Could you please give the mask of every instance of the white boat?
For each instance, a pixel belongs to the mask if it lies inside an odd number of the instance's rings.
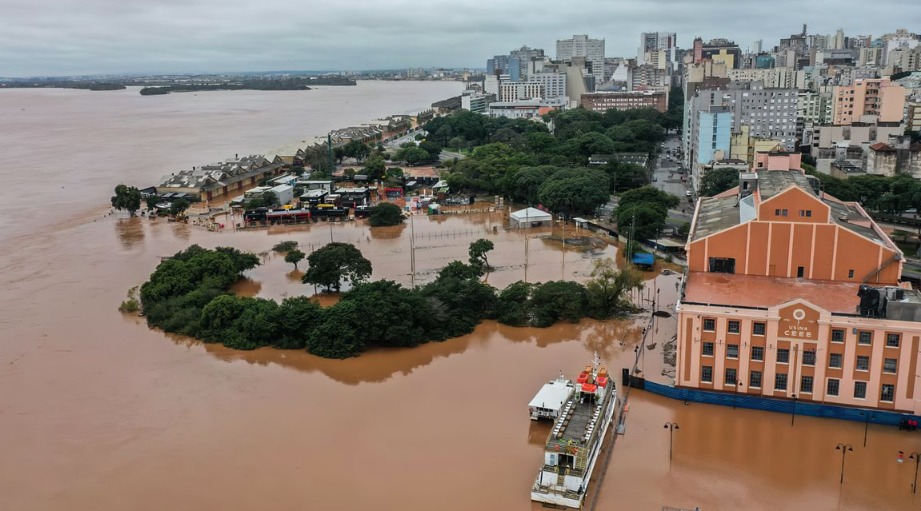
[[[565,378],[562,373],[558,378],[547,383],[542,387],[534,397],[529,404],[530,420],[548,419],[554,420],[559,416],[559,412],[572,395],[575,388],[573,382]]]
[[[531,491],[531,500],[543,503],[574,508],[581,508],[603,441],[613,419],[616,402],[616,392],[614,382],[609,379],[606,367],[602,366],[596,354],[593,364],[585,368],[576,380],[574,391],[566,401],[559,413],[546,443],[543,463]]]

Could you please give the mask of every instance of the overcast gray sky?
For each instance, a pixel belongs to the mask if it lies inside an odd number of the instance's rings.
[[[763,38],[766,49],[807,23],[810,33],[832,33],[841,26],[847,35],[864,34],[880,35],[902,27],[917,31],[921,16],[921,0],[639,0],[249,0],[0,0],[0,76],[53,75],[148,72],[190,72],[400,68],[412,66],[485,67],[486,58],[527,44],[555,54],[555,40],[578,33],[606,39],[606,56],[634,56],[642,31],[677,31],[679,47],[688,47],[695,36],[732,38],[745,49],[755,40]]]

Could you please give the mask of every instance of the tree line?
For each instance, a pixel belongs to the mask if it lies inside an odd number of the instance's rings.
[[[259,265],[259,257],[226,247],[210,250],[194,245],[161,263],[139,290],[141,308],[151,326],[245,351],[269,345],[279,349],[302,349],[325,358],[345,358],[355,356],[372,347],[410,347],[433,341],[441,341],[469,333],[484,319],[494,319],[507,325],[545,327],[560,321],[577,321],[584,317],[604,319],[633,309],[626,298],[627,291],[642,287],[642,277],[631,269],[618,271],[611,260],[599,261],[588,285],[564,281],[537,284],[518,282],[500,291],[480,280],[489,267],[486,254],[493,246],[487,239],[471,243],[468,262],[455,261],[442,268],[434,281],[412,290],[390,280],[367,281],[372,266],[352,244],[333,243],[311,254],[304,280],[338,290],[343,279],[351,284],[337,304],[324,308],[305,296],[289,297],[279,303],[273,300],[236,296],[229,292],[230,286],[247,270]],[[296,244],[276,248],[296,250]],[[319,258],[310,258],[323,251]]]

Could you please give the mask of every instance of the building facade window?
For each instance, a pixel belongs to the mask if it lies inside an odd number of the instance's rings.
[[[832,329],[831,342],[836,343],[844,343],[844,333],[845,333],[843,329]]]
[[[787,389],[787,373],[779,373],[775,375],[775,390],[784,391]]]
[[[897,348],[900,344],[900,334],[896,333],[886,333],[886,347],[893,347]]]
[[[854,278],[854,271],[853,269],[849,269],[848,272],[848,278]]]
[[[812,393],[813,389],[813,381],[814,381],[812,376],[802,376],[801,379],[800,392],[805,393]]]
[[[827,383],[826,395],[831,396],[839,396],[839,388],[840,382],[838,379],[830,378]]]
[[[882,384],[881,387],[881,391],[880,400],[884,402],[894,402],[894,385],[890,384]]]
[[[766,327],[765,323],[761,322],[757,322],[753,323],[753,335],[761,336],[765,336]]]
[[[737,385],[737,370],[734,368],[725,368],[725,384],[730,385]]]
[[[736,334],[740,333],[740,322],[736,320],[729,320],[728,322],[727,329],[728,333]]]
[[[789,363],[789,349],[778,349],[777,352],[777,360],[776,358],[777,363]]]
[[[861,371],[869,371],[869,356],[856,356],[856,370]]]
[[[883,372],[893,374],[897,372],[897,359],[893,358],[884,358]]]
[[[816,352],[813,350],[807,350],[803,352],[803,365],[814,366],[816,358]]]
[[[760,346],[752,346],[751,351],[751,361],[764,361],[764,348]]]
[[[712,342],[703,342],[702,351],[703,356],[713,356],[714,354],[714,343]]]
[[[703,330],[706,331],[711,332],[715,331],[715,319],[711,318],[705,318],[703,321]]]
[[[829,368],[842,368],[843,355],[839,353],[831,353],[829,357]]]
[[[761,388],[762,380],[762,372],[754,370],[750,372],[750,376],[749,387],[752,388]]]
[[[866,391],[867,383],[862,381],[856,381],[854,388],[854,398],[861,399],[865,399],[866,395]]]
[[[858,344],[864,345],[868,345],[872,344],[872,332],[868,331],[858,331]]]
[[[727,358],[737,359],[739,356],[739,344],[727,344],[727,355],[726,353]]]
[[[702,366],[701,373],[701,381],[707,383],[712,383],[712,366]]]

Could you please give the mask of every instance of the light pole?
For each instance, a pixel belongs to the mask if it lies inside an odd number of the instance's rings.
[[[916,467],[912,487],[912,493],[915,494],[917,493],[917,482],[919,470],[919,464],[921,464],[921,453],[916,452],[912,452],[908,458],[916,462]],[[900,455],[899,460],[901,463],[903,453],[900,450],[899,455]]]
[[[845,457],[847,452],[853,452],[853,447],[849,444],[839,443],[835,448],[836,450],[840,450],[842,455],[841,469],[840,482],[839,484],[843,484],[844,476]]]
[[[797,397],[794,393],[792,397],[793,402],[791,416],[791,427],[794,426],[795,416],[795,411],[796,407]]]
[[[876,415],[872,412],[871,412],[866,411],[862,412],[865,417],[865,427],[864,446],[865,448],[867,444],[868,428],[870,420],[871,419]]]
[[[664,424],[664,428],[669,430],[669,439],[670,437],[669,446],[669,466],[671,469],[672,455],[673,441],[673,437],[674,431],[680,429],[677,423],[669,421]]]

